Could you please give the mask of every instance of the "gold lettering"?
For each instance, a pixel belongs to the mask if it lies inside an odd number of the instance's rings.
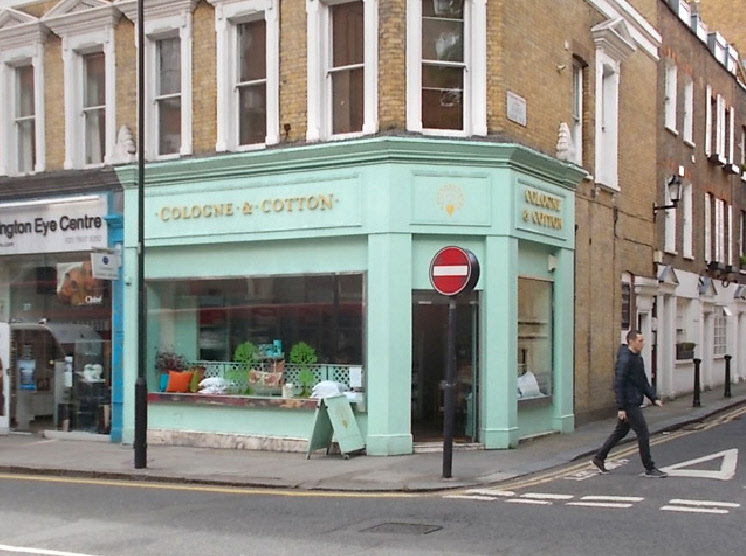
[[[185,220],[191,218],[191,213],[188,209],[187,207],[182,207],[181,210],[182,215]]]
[[[233,216],[233,207],[232,203],[228,203],[226,204],[225,205],[225,215],[228,216]]]
[[[266,199],[261,202],[262,211],[266,213],[267,213],[271,211],[271,200],[267,199]]]
[[[215,217],[224,215],[224,209],[222,204],[215,204],[214,206],[213,204],[214,213]]]
[[[313,196],[307,198],[307,205],[310,210],[315,210],[317,209],[319,205],[319,201],[317,197]]]
[[[175,220],[179,219],[183,216],[182,215],[181,209],[177,207],[174,207],[171,209],[172,217]]]
[[[196,205],[194,205],[191,210],[191,214],[192,218],[198,218],[202,217],[202,210],[200,206]]]
[[[525,199],[527,203],[537,206],[543,207],[557,212],[561,212],[561,199],[533,190],[525,190]]]
[[[212,215],[212,206],[210,205],[204,205],[202,208],[202,213],[205,218],[210,218]]]
[[[272,203],[272,208],[274,212],[282,212],[284,209],[284,201],[281,199],[274,199]]]
[[[244,202],[243,207],[243,213],[244,215],[248,215],[252,214],[252,204],[248,202]]]
[[[161,219],[164,221],[168,221],[170,213],[168,207],[162,207],[159,214]]]
[[[288,198],[284,201],[285,203],[286,211],[291,212],[293,211],[292,206],[293,198]]]
[[[321,201],[321,209],[324,210],[329,209],[330,211],[333,207],[333,194],[329,194],[328,197],[325,195],[320,195]]]
[[[532,214],[532,222],[538,225],[551,228],[558,230],[562,230],[562,225],[563,223],[562,218],[553,216],[549,214],[539,211],[534,211]]]
[[[305,197],[299,197],[296,199],[298,203],[298,209],[299,211],[303,211],[304,210],[304,206],[306,199]]]

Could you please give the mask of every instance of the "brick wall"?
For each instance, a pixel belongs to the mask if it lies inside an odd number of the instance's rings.
[[[197,6],[193,15],[193,39],[194,43],[192,80],[193,92],[193,151],[195,155],[201,155],[214,153],[217,133],[216,116],[217,112],[216,63],[216,50],[215,11],[212,5],[201,1]]]
[[[45,167],[47,171],[59,170],[64,167],[65,149],[64,65],[61,55],[61,39],[54,34],[50,34],[44,44],[44,93],[45,105],[44,109],[45,127]]]
[[[280,5],[280,134],[284,135],[284,125],[289,124],[291,128],[287,135],[287,141],[292,142],[305,140],[307,125],[307,85],[307,66],[306,62],[307,52],[307,33],[305,0],[284,0]]]

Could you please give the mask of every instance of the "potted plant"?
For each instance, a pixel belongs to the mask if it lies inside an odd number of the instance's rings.
[[[165,392],[168,381],[168,373],[171,371],[181,372],[189,368],[189,362],[186,357],[176,352],[172,349],[164,349],[156,351],[154,363],[156,371],[160,374],[159,379],[160,390]]]
[[[676,344],[676,359],[693,359],[693,354],[694,348],[696,344],[692,342],[681,342]]]
[[[301,369],[298,376],[298,381],[301,388],[301,397],[308,397],[315,381],[315,377],[312,371],[307,367],[316,363],[318,359],[314,349],[308,344],[304,342],[300,342],[293,345],[290,354],[290,363],[300,365]]]

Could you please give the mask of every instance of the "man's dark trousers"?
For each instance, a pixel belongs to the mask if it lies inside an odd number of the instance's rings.
[[[645,470],[652,470],[655,466],[651,456],[648,429],[641,407],[630,407],[626,409],[627,420],[623,421],[618,419],[615,429],[595,456],[602,461],[606,459],[610,450],[615,446],[629,433],[630,429],[634,430],[636,434],[640,456]]]

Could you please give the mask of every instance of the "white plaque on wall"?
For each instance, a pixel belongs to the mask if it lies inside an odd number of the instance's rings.
[[[507,119],[525,127],[527,124],[527,109],[526,100],[515,93],[507,92],[507,100],[506,104],[507,110]]]

